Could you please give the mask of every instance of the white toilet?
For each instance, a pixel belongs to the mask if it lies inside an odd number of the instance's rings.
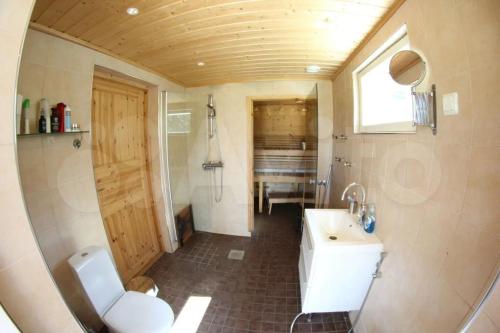
[[[125,291],[116,270],[106,249],[94,246],[90,246],[73,255],[68,261],[81,284],[92,306],[111,332],[116,333],[168,333],[174,321],[174,315],[170,306],[161,299],[138,292],[130,291]]]

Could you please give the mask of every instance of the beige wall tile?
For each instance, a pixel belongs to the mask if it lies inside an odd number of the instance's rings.
[[[68,257],[77,250],[89,245],[98,245],[109,247],[99,211],[92,166],[89,134],[83,134],[82,146],[78,151],[72,147],[74,136],[35,138],[19,138],[18,143],[21,176],[27,198],[28,207],[41,249],[51,270],[61,274],[54,274],[72,308],[88,324],[98,330],[101,324],[84,304],[82,296],[73,290],[78,286],[72,283],[71,288],[64,284],[63,272],[68,273],[60,268]],[[35,124],[38,117],[39,101],[42,96],[48,98],[51,105],[61,102],[68,104],[73,109],[72,122],[78,122],[83,129],[90,129],[90,118],[93,70],[96,64],[126,73],[157,86],[155,89],[169,89],[173,91],[183,91],[183,88],[154,75],[91,50],[39,32],[29,30],[20,69],[19,91],[32,101],[32,130],[35,131]],[[33,239],[24,242],[22,237],[1,243],[0,248],[0,258],[3,254],[3,245],[14,254],[19,246],[20,255],[28,250],[35,251]],[[12,227],[12,231],[23,226],[29,231],[29,226],[26,222]],[[154,114],[151,119],[156,120],[157,111],[155,103],[150,103]],[[69,324],[64,323],[51,331],[63,331]],[[156,202],[163,203],[162,192],[156,193]],[[157,124],[153,121],[149,127],[156,132]],[[150,135],[151,141],[157,142],[157,136]],[[159,163],[156,152],[152,163]],[[1,136],[5,132],[0,124]],[[43,327],[38,331],[49,331]],[[163,215],[162,224],[167,222]],[[159,166],[155,166],[155,170],[159,171]],[[4,263],[0,260],[0,268]],[[32,244],[31,248],[25,244]]]
[[[22,331],[52,332],[61,330],[65,332],[82,332],[80,328],[58,294],[36,247],[30,228],[23,202],[18,181],[16,165],[14,158],[14,132],[13,123],[15,88],[15,73],[19,59],[20,49],[33,2],[32,0],[22,0],[18,1],[0,1],[0,42],[2,46],[2,58],[0,64],[0,111],[3,120],[0,125],[0,171],[0,208],[3,214],[0,222],[3,230],[9,230],[9,233],[3,232],[0,241],[0,301]],[[41,319],[34,325],[33,319]],[[40,298],[34,298],[35,293]]]
[[[29,209],[31,223],[33,227],[35,232],[37,232],[40,230],[48,228],[55,227],[56,223],[55,214],[52,208],[52,204],[49,189],[49,191],[36,192],[30,193],[24,193],[25,196],[26,206],[31,208]]]
[[[462,210],[464,196],[467,184],[467,177],[472,164],[471,153],[471,147],[466,145],[450,142],[438,142],[435,147],[434,155],[436,158],[433,162],[431,172],[431,187],[433,192],[429,198],[434,202],[445,206],[452,212],[456,213]]]
[[[0,123],[0,144],[12,144],[14,141],[15,128],[12,128],[12,124],[14,123],[15,105],[16,96],[12,92],[16,91],[15,86],[16,65],[17,63],[17,55],[19,51],[19,42],[14,34],[12,34],[0,29],[0,38],[3,42],[2,51],[5,56],[10,54],[16,57],[11,58],[11,61],[7,61],[6,57],[4,61],[0,62],[0,77],[4,78],[0,82],[0,98],[5,104],[5,110],[10,112],[4,112],[2,120]]]
[[[497,333],[500,329],[500,327],[495,325],[488,316],[483,313],[482,312],[474,322],[468,331],[470,333]]]
[[[352,157],[360,166],[362,183],[377,194],[369,199],[377,203],[377,232],[389,254],[382,267],[383,277],[373,292],[377,295],[368,299],[361,321],[366,332],[450,332],[455,331],[486,285],[500,255],[499,215],[495,207],[500,195],[498,139],[500,134],[498,88],[500,77],[498,62],[500,23],[497,18],[500,7],[499,1],[408,0],[333,82],[334,130],[349,132],[352,125],[352,104],[351,71],[403,24],[407,25],[411,45],[425,57],[429,66],[428,76],[419,88],[424,89],[435,82],[438,93],[438,134],[434,137],[427,128],[418,128],[415,135],[362,135],[373,156],[364,153],[359,157],[359,143],[342,146],[334,144],[333,154]],[[337,166],[332,193],[334,207],[343,207],[342,203],[337,199],[347,183],[358,179],[358,173]],[[459,95],[460,113],[454,116],[443,116],[441,95],[457,91]],[[380,325],[380,310],[390,318],[390,327]],[[357,138],[351,136],[348,141],[357,142]]]
[[[45,67],[38,64],[28,64],[20,68],[19,74],[18,93],[22,95],[24,99],[29,98],[31,103],[29,116],[30,122],[30,129],[31,133],[37,133],[38,129],[39,107],[39,101],[43,96],[43,86],[38,83],[43,80],[45,76]]]
[[[495,288],[491,297],[485,307],[485,311],[486,315],[490,318],[492,322],[497,328],[498,329],[500,329],[500,311],[498,311],[500,308],[500,284],[497,283],[496,288]]]
[[[453,0],[441,0],[435,1],[429,0],[419,1],[419,7],[425,21],[424,26],[420,27],[428,37],[427,41],[429,47],[421,46],[422,50],[427,58],[434,77],[451,76],[462,72],[468,69],[467,47],[463,37],[462,24],[459,17]],[[410,34],[410,41],[413,39]]]
[[[427,286],[422,292],[421,296],[424,300],[419,302],[415,324],[417,331],[422,332],[455,332],[459,327],[460,323],[470,310],[469,306],[465,303],[445,281],[438,280]]]
[[[486,69],[493,65],[498,65],[498,56],[500,53],[500,45],[496,41],[500,40],[500,23],[498,19],[500,15],[500,8],[497,0],[478,0],[476,1],[463,1],[456,6],[456,11],[462,28],[461,30],[462,36],[467,46],[467,51],[471,68],[476,69],[482,67]]]
[[[471,165],[468,177],[467,187],[465,195],[464,206],[464,210],[470,222],[477,225],[492,224],[497,224],[500,219],[500,212],[494,208],[498,203],[500,180],[499,168],[500,162],[500,147],[495,147],[473,148],[471,156]]]
[[[27,332],[52,332],[70,328],[67,332],[78,332],[76,326],[70,322],[74,320],[63,302],[61,302],[60,296],[52,282],[41,259],[38,254],[32,253],[21,258],[19,261],[0,270],[0,297],[2,303],[8,305],[8,310],[10,314],[16,321],[22,331]],[[20,287],[12,288],[13,284]],[[16,320],[16,318],[22,318],[22,320]],[[37,311],[29,311],[35,309]],[[64,318],[61,314],[65,314]]]
[[[474,122],[473,143],[477,146],[500,146],[500,131],[497,129],[500,128],[500,94],[498,94],[498,78],[500,75],[500,64],[497,63],[491,66],[471,71],[471,84],[472,102],[474,109]]]
[[[0,270],[11,263],[13,259],[17,260],[23,256],[34,251],[36,248],[31,233],[23,203],[20,199],[21,194],[18,180],[14,149],[11,145],[0,145],[0,164],[2,168],[0,175],[0,201],[3,205],[1,223],[4,232],[0,232]],[[12,236],[17,234],[17,238]]]
[[[474,120],[477,115],[478,111],[471,98],[471,75],[469,71],[465,71],[455,75],[436,77],[435,82],[437,88],[437,108],[441,111],[437,113],[437,117],[439,129],[439,135],[435,141],[451,141],[457,144],[463,144],[468,145],[472,142],[473,138]],[[457,92],[459,96],[459,115],[446,116],[441,112],[442,108],[442,95],[451,92]]]

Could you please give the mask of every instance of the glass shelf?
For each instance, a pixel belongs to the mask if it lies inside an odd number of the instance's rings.
[[[44,136],[51,136],[68,135],[79,134],[88,133],[91,131],[87,130],[77,130],[79,131],[63,132],[59,132],[43,133],[39,133],[21,134],[17,134],[18,137],[25,137]]]

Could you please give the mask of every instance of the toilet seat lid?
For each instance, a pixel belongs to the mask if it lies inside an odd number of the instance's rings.
[[[106,325],[115,331],[122,333],[165,333],[169,331],[174,321],[174,315],[172,310],[168,304],[161,299],[138,292],[130,291],[124,294],[116,302],[106,313],[102,318]]]

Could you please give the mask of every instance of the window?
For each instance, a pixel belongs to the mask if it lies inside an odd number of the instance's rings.
[[[391,133],[416,132],[412,124],[412,110],[411,87],[398,84],[391,77],[389,71],[389,64],[393,55],[399,51],[406,50],[410,48],[405,25],[365,61],[353,72],[354,110],[354,125],[355,133]]]
[[[191,110],[184,110],[188,112],[183,112],[167,113],[167,130],[168,134],[186,134],[190,133],[191,127]]]

